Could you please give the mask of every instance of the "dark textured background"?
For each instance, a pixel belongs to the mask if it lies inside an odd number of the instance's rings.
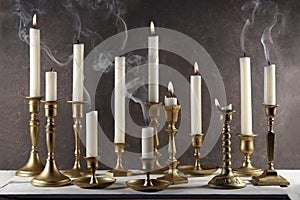
[[[129,0],[123,2],[126,12],[123,16],[129,29],[148,26],[150,20],[154,20],[157,26],[175,30],[183,33],[193,38],[205,48],[217,65],[224,80],[227,94],[227,101],[232,103],[237,112],[232,123],[232,133],[240,133],[240,104],[239,67],[238,58],[242,55],[239,42],[240,33],[243,26],[241,14],[241,7],[245,1],[222,0],[154,1],[145,1]],[[13,13],[13,1],[0,0],[0,90],[0,169],[19,169],[27,160],[30,147],[30,141],[28,131],[28,122],[29,118],[28,105],[24,98],[29,92],[29,49],[27,44],[18,39],[18,19]],[[277,168],[300,168],[300,139],[298,126],[300,122],[300,94],[299,90],[300,82],[299,76],[300,72],[300,25],[300,2],[296,0],[276,1],[285,19],[281,34],[274,35],[274,50],[271,61],[277,65],[277,100],[280,105],[276,119],[276,155],[275,160]],[[247,38],[247,52],[252,59],[253,131],[258,134],[255,152],[252,159],[255,166],[265,168],[266,164],[266,149],[265,145],[266,121],[262,104],[263,100],[263,67],[266,63],[260,41],[261,33],[268,24],[262,16],[258,16],[252,29]],[[61,1],[41,1],[41,10],[42,14],[39,19],[42,39],[52,50],[59,59],[66,59],[72,52],[72,20],[69,15],[61,5]],[[55,149],[57,162],[61,169],[71,167],[73,163],[74,140],[72,130],[71,106],[64,101],[59,104],[59,114],[57,118],[57,140]],[[116,16],[110,15],[105,7],[97,12],[78,8],[82,24],[99,33],[104,39],[117,33],[122,30],[120,23],[115,24]],[[44,73],[53,65],[58,73],[58,98],[65,100],[71,99],[72,68],[71,64],[64,67],[58,67],[42,52],[41,61],[41,86],[43,95],[44,81]],[[103,121],[100,122],[106,130],[113,130],[113,120],[110,110],[110,98],[97,98],[97,104],[104,110],[100,111]],[[160,52],[160,62],[178,69],[188,63],[175,55],[165,52]],[[203,159],[204,163],[221,165],[221,144],[220,139],[211,153]],[[41,130],[39,141],[39,148],[42,161],[45,161],[46,154],[44,125],[45,121],[43,107],[40,112]],[[232,140],[232,152],[233,166],[240,166],[242,157],[239,151],[239,140],[233,135]],[[106,86],[101,86],[101,94],[95,95],[101,97],[110,96],[113,85],[113,73],[109,73],[100,80],[109,80]],[[204,112],[203,116],[210,116],[210,102],[206,88],[204,87],[203,102]],[[140,106],[130,103],[130,115],[140,124]],[[179,158],[182,164],[193,162],[193,151],[190,147],[185,154]],[[140,145],[138,140],[127,141],[130,146],[128,150],[138,152]],[[89,40],[83,37],[82,42],[86,43],[85,55],[94,48]],[[204,117],[204,131],[206,130],[210,119]],[[182,72],[187,79],[191,71]],[[112,132],[106,134],[113,141]],[[33,2],[36,6],[38,1],[26,1]],[[86,151],[82,146],[82,154]],[[141,97],[145,100],[146,94]]]

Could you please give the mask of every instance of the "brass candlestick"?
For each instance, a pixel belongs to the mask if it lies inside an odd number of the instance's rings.
[[[54,151],[56,132],[55,118],[57,115],[57,106],[58,102],[56,101],[45,101],[45,115],[47,118],[47,123],[45,127],[46,131],[46,140],[48,152],[48,156],[44,170],[37,176],[34,177],[31,182],[33,186],[44,186],[48,187],[61,186],[66,185],[71,183],[71,180],[66,176],[60,173],[56,166],[56,164],[54,156]]]
[[[64,170],[62,173],[67,176],[71,178],[77,178],[87,174],[88,173],[83,170],[82,170],[80,162],[80,154],[81,156],[80,149],[80,137],[82,126],[81,119],[82,121],[83,115],[83,106],[85,102],[75,101],[69,101],[67,102],[72,104],[72,110],[74,121],[73,127],[74,131],[75,141],[75,150],[74,154],[75,156],[75,160],[73,168],[68,170]]]
[[[157,179],[161,180],[165,180],[170,182],[170,184],[179,184],[188,183],[188,181],[187,177],[184,177],[178,174],[177,170],[177,166],[179,163],[176,158],[175,156],[176,154],[175,135],[178,131],[175,125],[178,119],[178,114],[181,107],[180,105],[176,105],[172,106],[164,106],[165,113],[168,124],[167,130],[166,130],[169,136],[169,145],[168,150],[169,156],[168,160],[169,168],[167,174],[164,176]]]
[[[168,169],[168,166],[164,167],[160,164],[158,159],[161,155],[158,150],[159,143],[158,130],[157,131],[159,124],[158,119],[157,119],[160,114],[160,111],[162,104],[161,102],[157,103],[149,102],[144,103],[146,104],[148,110],[148,114],[150,118],[151,122],[150,120],[149,126],[154,128],[154,134],[153,138],[154,144],[153,142],[154,147],[155,163],[154,161],[153,170],[155,170],[150,173],[155,174],[160,174],[164,172]]]
[[[245,187],[246,185],[240,178],[240,177],[234,174],[231,167],[231,144],[230,137],[231,139],[230,131],[230,127],[229,123],[230,123],[232,119],[232,115],[234,111],[232,109],[230,110],[219,110],[222,119],[224,119],[224,123],[222,133],[222,159],[223,157],[222,165],[222,169],[221,173],[210,180],[208,184],[210,188],[211,187],[221,189],[237,189]]]
[[[160,191],[165,189],[169,186],[169,182],[168,181],[153,179],[150,178],[150,172],[151,174],[154,166],[155,166],[156,158],[154,157],[152,158],[141,158],[142,162],[142,168],[146,173],[146,179],[142,179],[130,180],[126,182],[127,186],[133,189],[138,191],[149,192],[153,192]]]
[[[85,159],[87,163],[87,167],[90,171],[90,177],[82,177],[75,180],[74,183],[76,185],[79,187],[87,189],[91,189],[104,188],[109,186],[113,184],[116,180],[117,179],[105,177],[96,177],[96,171],[98,167],[98,161],[97,157],[85,157]]]
[[[192,139],[192,145],[194,148],[194,152],[195,164],[193,165],[179,166],[178,169],[184,173],[184,174],[192,176],[203,176],[210,175],[218,169],[218,167],[214,166],[201,165],[200,162],[200,151],[202,144],[204,134],[197,134],[195,135],[191,135]]]
[[[256,176],[252,177],[253,183],[256,185],[262,186],[269,185],[274,185],[285,186],[289,185],[289,182],[284,178],[277,173],[274,167],[274,146],[275,140],[274,123],[274,119],[276,115],[276,112],[278,105],[263,105],[265,106],[265,110],[266,116],[268,119],[268,126],[267,141],[267,145],[268,165],[268,169],[264,170],[263,174],[259,176]]]
[[[114,169],[111,170],[107,172],[106,173],[107,176],[118,177],[128,176],[132,176],[133,175],[132,172],[129,171],[123,166],[122,155],[124,153],[125,143],[115,143],[115,152],[117,156],[117,163]]]
[[[237,134],[237,135],[240,139],[240,150],[244,155],[244,159],[241,167],[237,169],[234,170],[235,173],[240,176],[244,176],[249,177],[256,176],[262,174],[262,169],[258,169],[252,166],[250,157],[254,151],[254,138],[258,135],[254,134],[250,135]]]
[[[39,132],[39,127],[40,123],[38,118],[38,114],[40,110],[40,100],[44,97],[25,97],[28,101],[29,105],[30,118],[29,123],[30,131],[31,145],[32,143],[30,155],[27,163],[23,167],[18,170],[17,169],[16,175],[19,176],[23,176],[28,177],[37,175],[41,173],[44,168],[44,166],[41,162],[39,156],[37,147]]]

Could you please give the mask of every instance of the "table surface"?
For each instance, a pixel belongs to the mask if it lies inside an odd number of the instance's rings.
[[[6,171],[0,170],[0,197],[15,198],[39,198],[43,197],[74,198],[102,198],[106,199],[131,198],[144,198],[161,199],[172,198],[181,199],[185,198],[202,199],[241,199],[245,198],[250,199],[285,199],[300,200],[300,170],[278,170],[278,173],[290,181],[290,186],[286,187],[272,186],[253,186],[251,183],[249,178],[243,178],[247,184],[246,188],[235,190],[213,189],[207,186],[208,181],[215,175],[220,172],[220,170],[212,175],[205,177],[189,177],[189,184],[172,185],[167,189],[159,192],[149,193],[135,191],[127,187],[125,181],[130,180],[143,178],[146,176],[141,174],[128,177],[118,177],[116,183],[105,189],[81,189],[75,185],[71,185],[62,187],[35,187],[30,184],[31,178],[29,177],[19,177],[15,176],[15,171],[10,170]],[[104,176],[105,171],[97,171],[98,176]],[[163,175],[152,175],[152,179],[158,177]]]

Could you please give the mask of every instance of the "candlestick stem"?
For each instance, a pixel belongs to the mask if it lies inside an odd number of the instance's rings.
[[[131,176],[132,174],[132,172],[128,171],[123,165],[122,156],[124,152],[125,144],[126,143],[115,143],[115,152],[117,156],[117,162],[115,168],[107,172],[106,173],[107,176],[119,177],[126,176]]]
[[[37,146],[39,133],[39,127],[40,123],[38,118],[38,114],[40,110],[40,101],[43,97],[26,97],[27,101],[28,99],[30,118],[29,122],[30,134],[31,141],[32,147],[31,145],[31,150],[28,161],[23,167],[18,170],[17,169],[16,175],[18,176],[22,176],[29,177],[37,175],[41,173],[44,168],[44,166],[41,162],[40,160]]]
[[[285,186],[289,185],[289,183],[286,179],[279,175],[278,174],[274,167],[274,150],[275,138],[274,125],[274,121],[276,114],[276,112],[278,105],[264,105],[265,109],[266,116],[268,120],[268,124],[267,143],[267,147],[268,165],[268,169],[264,170],[263,174],[259,176],[256,176],[252,177],[253,183],[256,185],[264,186],[265,185],[274,185]]]
[[[179,163],[176,158],[176,151],[175,136],[178,130],[175,126],[176,122],[178,121],[178,117],[179,111],[181,107],[180,105],[176,105],[174,106],[164,106],[165,113],[168,124],[168,126],[166,132],[168,133],[169,139],[168,150],[169,156],[168,160],[169,168],[168,173],[164,176],[157,179],[161,180],[165,180],[170,182],[170,184],[181,184],[188,183],[188,181],[187,177],[182,176],[178,174],[177,170],[177,166]]]
[[[45,127],[46,129],[46,141],[48,153],[48,157],[46,161],[46,165],[43,171],[39,175],[34,177],[31,182],[32,185],[37,186],[44,186],[48,187],[59,186],[67,185],[71,183],[71,180],[66,176],[60,173],[56,165],[55,159],[54,156],[54,151],[56,132],[55,118],[57,115],[57,106],[58,102],[56,101],[45,101],[45,115],[47,118],[47,123]]]
[[[75,150],[74,155],[75,159],[74,164],[72,169],[66,170],[63,171],[63,174],[71,178],[77,178],[87,174],[83,169],[82,171],[80,160],[81,153],[80,150],[80,136],[82,128],[82,121],[81,123],[83,116],[83,106],[85,102],[79,102],[69,101],[67,102],[72,104],[72,113],[74,121],[73,128],[74,132],[75,144]]]
[[[222,133],[222,159],[223,157],[222,164],[222,170],[220,174],[215,176],[215,177],[208,182],[209,187],[221,189],[237,189],[245,187],[246,185],[240,178],[240,177],[234,174],[231,167],[231,138],[230,127],[229,123],[231,122],[232,118],[233,110],[226,110],[224,111],[220,111],[220,115],[224,121]]]

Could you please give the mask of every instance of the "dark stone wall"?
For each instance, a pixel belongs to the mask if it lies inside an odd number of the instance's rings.
[[[217,65],[225,83],[227,101],[232,104],[236,111],[232,125],[232,155],[233,167],[241,165],[242,155],[239,150],[239,139],[234,135],[240,132],[240,97],[239,58],[242,54],[239,41],[240,33],[244,23],[242,19],[241,10],[244,1],[220,0],[154,1],[147,1],[129,0],[123,2],[126,13],[122,15],[129,29],[148,26],[150,20],[154,20],[157,26],[175,30],[183,33],[191,37],[204,47]],[[29,93],[29,46],[24,42],[20,41],[18,34],[18,17],[13,14],[14,7],[14,1],[0,0],[0,106],[0,169],[18,169],[27,161],[30,148],[30,142],[28,125],[29,115],[27,102],[24,98]],[[277,67],[277,99],[279,106],[275,124],[276,139],[275,162],[277,168],[300,168],[300,148],[299,129],[297,125],[300,121],[299,109],[300,105],[299,79],[300,71],[300,25],[300,2],[296,0],[279,1],[275,1],[284,19],[280,35],[275,27],[273,37],[275,50],[271,52],[272,61]],[[266,64],[262,47],[260,40],[261,34],[269,22],[262,16],[257,16],[255,23],[247,35],[246,45],[247,53],[252,58],[252,90],[253,112],[253,131],[259,135],[255,140],[256,147],[252,159],[255,166],[265,168],[267,164],[265,138],[267,127],[267,123],[263,107],[263,68]],[[58,97],[63,100],[59,105],[59,113],[57,117],[57,134],[55,150],[57,163],[61,169],[71,167],[73,163],[74,140],[72,128],[71,106],[65,101],[70,99],[72,94],[72,63],[59,68],[45,53],[41,54],[41,93],[44,94],[44,72],[53,66],[58,73]],[[61,1],[30,1],[23,1],[32,3],[36,7],[40,5],[39,29],[41,29],[42,41],[50,47],[57,58],[61,60],[67,59],[72,53],[73,23],[69,13],[61,6]],[[94,45],[124,29],[121,24],[116,22],[116,16],[110,14],[108,8],[102,8],[97,11],[91,11],[78,7],[79,12],[83,26],[100,34],[102,38],[96,40]],[[101,118],[100,123],[104,130],[111,130],[105,133],[109,139],[113,142],[113,119],[110,109],[110,98],[113,87],[113,71],[104,75],[101,80],[105,85],[99,83],[99,91],[96,95],[96,106],[99,110]],[[160,62],[179,70],[182,66],[186,66],[190,64],[178,56],[162,51],[160,55]],[[209,123],[210,109],[211,104],[207,88],[203,82],[203,120],[205,133]],[[41,128],[38,145],[42,162],[46,157],[45,133],[44,128],[45,122],[44,111],[42,107],[40,114]],[[204,163],[220,165],[221,161],[221,143],[220,139],[212,151],[203,159]],[[142,124],[140,107],[130,101],[130,115],[138,124]],[[179,159],[183,165],[193,162],[193,149],[189,148]],[[138,139],[126,139],[129,144],[128,151],[139,152],[141,147]],[[90,38],[82,37],[81,41],[86,44],[85,54],[87,55],[94,48]],[[193,70],[189,65],[189,70],[181,70],[183,75],[188,79]],[[164,146],[167,142],[166,134],[162,131],[160,137]],[[147,94],[142,91],[136,93],[145,101]],[[147,51],[140,51],[140,55],[147,56]],[[82,144],[82,154],[86,153]],[[161,100],[165,94],[161,92]],[[220,123],[217,118],[214,123]],[[112,163],[116,158],[112,157]]]

